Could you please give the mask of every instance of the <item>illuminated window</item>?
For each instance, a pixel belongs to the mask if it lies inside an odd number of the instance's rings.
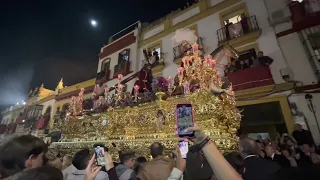
[[[158,42],[157,42],[153,44],[147,48],[148,53],[149,61],[152,61],[149,63],[159,62],[160,58],[161,60],[161,56],[162,42],[160,41]]]
[[[236,15],[228,19],[224,20],[224,25],[227,25],[229,23],[235,24],[240,21],[241,21],[241,14],[238,14],[240,15]],[[245,14],[243,13],[242,13],[243,16]]]

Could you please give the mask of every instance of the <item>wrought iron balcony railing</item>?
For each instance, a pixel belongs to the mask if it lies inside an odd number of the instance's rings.
[[[234,24],[231,24],[224,27],[218,30],[217,31],[218,40],[219,44],[230,40],[256,31],[260,30],[256,17],[257,16],[250,16],[252,17],[245,18]]]
[[[174,58],[174,60],[181,58],[189,51],[192,50],[192,44],[190,44],[186,42],[187,43],[183,43],[173,48]],[[199,36],[197,42],[199,46],[199,50],[203,50],[203,45],[201,36],[200,38]]]

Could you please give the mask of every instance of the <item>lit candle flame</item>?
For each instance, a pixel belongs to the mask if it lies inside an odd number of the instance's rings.
[[[184,69],[185,68],[181,67],[179,69],[178,67],[178,71],[181,75],[183,73]]]
[[[108,93],[109,92],[109,88],[107,86],[105,89],[105,93]]]
[[[196,43],[194,43],[192,47],[193,49],[193,53],[196,53],[198,51],[199,45]]]
[[[122,74],[118,74],[118,78],[120,82],[123,78],[123,75]]]

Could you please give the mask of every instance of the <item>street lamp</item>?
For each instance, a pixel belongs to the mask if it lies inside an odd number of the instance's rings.
[[[312,102],[313,96],[310,94],[306,94],[305,97],[306,100],[308,105],[309,110],[312,112],[316,122],[318,130],[320,133],[320,128],[317,117],[316,112],[316,110],[314,106],[313,101]]]

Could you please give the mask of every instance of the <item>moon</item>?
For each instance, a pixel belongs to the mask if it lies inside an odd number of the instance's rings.
[[[98,25],[97,22],[98,21],[92,20],[91,21],[90,20],[91,26],[96,27]]]

